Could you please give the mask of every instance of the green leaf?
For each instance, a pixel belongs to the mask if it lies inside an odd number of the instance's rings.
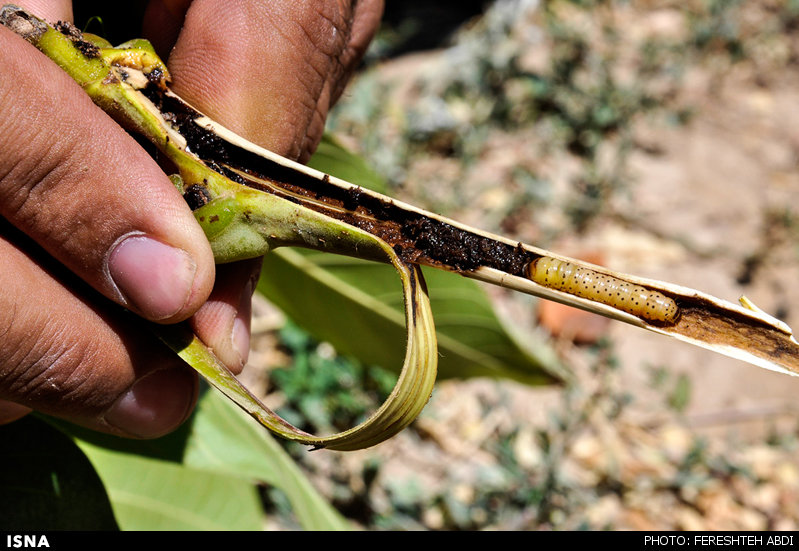
[[[255,484],[261,482],[275,486],[285,493],[301,526],[309,530],[342,530],[350,527],[313,487],[299,468],[266,430],[216,391],[202,392],[193,417],[175,432],[161,438],[149,440],[134,440],[98,433],[60,421],[53,421],[62,431],[72,436],[84,450],[107,487],[120,526],[125,529],[193,529],[257,530],[262,528],[263,512],[259,501],[255,500]],[[225,504],[237,513],[229,515],[218,512],[212,502]],[[204,488],[204,494],[197,495],[197,488]]]
[[[198,406],[199,411],[192,427],[192,437],[189,441],[186,452],[186,463],[192,466],[217,472],[227,472],[236,476],[260,480],[279,488],[285,493],[291,503],[295,515],[303,527],[310,530],[344,530],[352,528],[318,493],[290,457],[268,432],[236,406],[217,392],[207,392]]]
[[[252,482],[237,477],[190,468],[183,465],[139,455],[125,453],[79,441],[81,447],[95,466],[108,491],[118,523],[123,530],[258,530],[263,528],[263,513],[256,487]]]
[[[382,193],[387,191],[386,181],[378,174],[359,156],[355,155],[345,148],[331,135],[325,134],[312,158],[308,161],[308,166],[335,176],[356,185]]]
[[[332,343],[340,353],[352,355],[365,363],[396,369],[401,366],[405,350],[405,321],[402,308],[402,295],[391,267],[358,259],[306,250],[280,249],[266,256],[258,289],[292,319],[319,339]],[[558,377],[559,364],[553,351],[541,342],[535,347],[522,345],[512,337],[497,317],[486,295],[475,282],[441,270],[424,270],[438,334],[439,356],[439,376],[444,377],[468,377],[487,376],[508,378],[535,385],[553,383]]]
[[[88,459],[72,440],[44,421],[33,416],[28,416],[20,420],[0,427],[0,438],[3,448],[0,461],[0,530],[11,531],[88,530],[116,530],[117,526],[104,486]]]

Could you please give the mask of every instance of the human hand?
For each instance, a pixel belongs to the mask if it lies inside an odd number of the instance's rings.
[[[6,264],[0,275],[0,333],[0,399],[0,420],[17,415],[30,407],[104,431],[130,436],[155,437],[176,428],[189,414],[196,396],[196,378],[192,371],[145,330],[138,319],[127,315],[107,299],[121,304],[146,319],[169,324],[189,318],[195,333],[236,373],[243,367],[249,347],[250,299],[260,264],[259,260],[215,267],[206,239],[185,203],[152,159],[84,95],[82,90],[45,57],[5,28],[0,31],[0,253]],[[328,108],[335,101],[377,27],[383,0],[302,3],[288,0],[231,3],[220,0],[152,0],[147,9],[142,30],[163,56],[175,44],[168,61],[175,91],[204,112],[246,138],[283,155],[306,160],[321,137]],[[29,1],[20,4],[48,21],[71,20],[70,1]]]

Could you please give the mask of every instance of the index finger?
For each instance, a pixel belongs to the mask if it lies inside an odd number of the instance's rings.
[[[300,2],[285,0],[274,0],[267,2],[226,2],[218,0],[195,0],[188,8],[180,35],[169,57],[169,64],[173,79],[172,89],[209,116],[251,141],[284,156],[307,160],[321,137],[327,112],[340,94],[347,79],[361,57],[378,26],[383,8],[382,0],[319,2]],[[150,4],[150,10],[171,13],[175,18],[186,2],[172,0],[156,0]],[[155,36],[159,30],[146,18],[144,30],[148,36]]]
[[[0,31],[0,203],[0,215],[34,239],[44,249],[101,293],[151,320],[170,322],[186,318],[196,311],[208,295],[213,282],[214,264],[209,245],[182,197],[152,159],[123,130],[89,100],[85,93],[56,65],[11,31],[3,27]]]

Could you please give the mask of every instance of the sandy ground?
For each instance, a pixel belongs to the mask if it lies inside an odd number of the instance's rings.
[[[719,91],[711,92],[709,84],[698,79],[692,86],[700,114],[686,128],[649,134],[648,139],[655,140],[663,153],[657,156],[635,153],[630,161],[639,178],[629,198],[641,226],[621,228],[610,222],[598,238],[611,263],[623,271],[638,273],[696,288],[732,301],[744,294],[766,311],[779,316],[793,327],[799,327],[799,290],[794,284],[799,273],[795,234],[769,237],[769,215],[792,210],[799,188],[799,174],[797,170],[799,95],[796,74],[778,75],[766,87],[758,86],[745,74],[732,76]],[[701,425],[759,419],[781,412],[793,418],[799,379],[755,368],[721,356],[613,323],[611,331],[632,385],[640,380],[640,365],[663,363],[690,375],[694,393],[686,415]],[[748,285],[737,282],[750,256],[762,258]]]

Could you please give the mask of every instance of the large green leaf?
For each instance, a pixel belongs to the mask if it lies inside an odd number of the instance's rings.
[[[3,444],[0,461],[0,530],[12,531],[75,530],[111,530],[117,527],[108,497],[102,482],[87,458],[72,440],[44,421],[33,416],[29,416],[18,421],[0,427],[0,440]]]
[[[262,530],[264,520],[257,489],[252,482],[238,477],[191,468],[184,465],[135,454],[129,454],[79,441],[81,447],[93,463],[106,487],[119,525],[123,530]]]
[[[263,481],[283,490],[291,503],[294,514],[303,527],[310,530],[343,530],[352,528],[337,512],[324,501],[289,456],[268,432],[234,404],[216,392],[207,392],[199,406],[199,411],[192,427],[192,434],[186,450],[185,462],[195,467],[221,472],[227,472],[236,476]]]
[[[255,483],[263,482],[281,489],[286,495],[301,526],[310,530],[337,530],[350,528],[346,522],[311,485],[302,472],[268,432],[218,393],[209,391],[202,394],[193,417],[178,430],[164,437],[151,440],[132,440],[94,432],[59,421],[53,421],[63,432],[72,436],[92,462],[108,491],[117,520],[123,529],[149,530],[172,529],[226,529],[262,529],[263,511],[255,492]],[[224,504],[224,511],[216,510]]]
[[[388,266],[352,258],[306,250],[280,249],[266,256],[258,289],[300,325],[320,339],[332,343],[340,353],[357,356],[362,362],[392,368],[401,367],[405,344],[405,320],[402,309],[402,296],[392,269]],[[457,275],[437,270],[424,270],[437,328],[439,351],[439,374],[443,377],[467,377],[486,376],[510,378],[530,384],[546,384],[556,380],[559,365],[555,354],[542,342],[536,348],[521,345],[509,334],[494,312],[489,300],[476,283]]]

